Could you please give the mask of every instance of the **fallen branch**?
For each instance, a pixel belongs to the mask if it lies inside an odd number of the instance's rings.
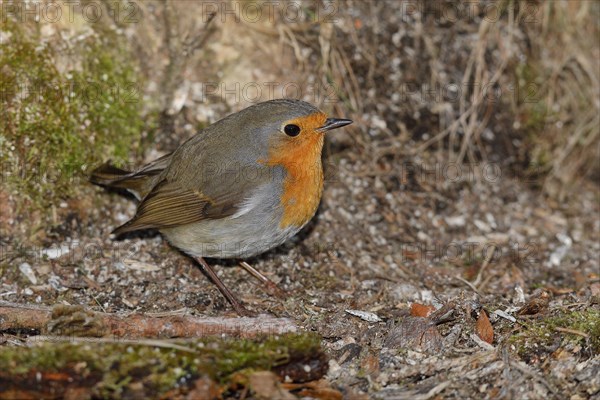
[[[187,314],[175,315],[154,316],[143,314],[126,314],[120,315],[87,310],[80,306],[71,306],[59,305],[52,308],[41,306],[4,302],[0,302],[0,332],[11,330],[35,330],[49,336],[89,337],[138,338],[183,338],[217,336],[225,335],[242,338],[250,338],[262,335],[274,335],[295,332],[299,329],[292,320],[285,318],[274,318],[267,316],[234,318],[212,317],[198,317]]]

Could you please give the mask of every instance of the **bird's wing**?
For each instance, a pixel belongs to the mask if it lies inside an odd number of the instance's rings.
[[[280,174],[274,177],[272,173],[274,169],[256,161],[266,157],[262,150],[266,146],[249,133],[257,128],[247,124],[243,126],[234,118],[226,118],[208,127],[184,143],[168,158],[167,165],[156,179],[154,186],[142,200],[133,219],[115,230],[115,235],[136,230],[152,228],[158,229],[175,227],[192,223],[207,219],[220,219],[233,215],[245,206],[258,187],[271,183],[273,179],[281,179]]]
[[[117,235],[137,230],[170,228],[196,222],[207,219],[219,219],[234,215],[246,202],[256,187],[264,183],[265,179],[234,179],[230,176],[224,175],[221,180],[217,177],[204,182],[203,189],[195,189],[199,186],[188,182],[171,181],[168,176],[158,183],[140,203],[135,216],[129,221],[112,232]]]

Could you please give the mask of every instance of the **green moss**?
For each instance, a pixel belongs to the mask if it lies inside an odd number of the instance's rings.
[[[18,194],[17,214],[25,210],[48,212],[60,201],[74,195],[85,179],[85,169],[105,158],[111,158],[123,163],[139,140],[143,126],[140,91],[142,84],[124,44],[126,40],[114,32],[105,30],[99,34],[91,34],[85,39],[61,46],[70,48],[68,52],[45,42],[39,35],[25,26],[7,19],[2,29],[9,39],[0,44],[0,107],[2,114],[0,129],[0,160],[7,190]],[[70,66],[58,68],[58,64]]]
[[[86,344],[60,343],[44,343],[43,345],[26,348],[6,347],[0,350],[0,371],[11,371],[12,379],[16,381],[37,371],[71,373],[77,368],[76,376],[96,378],[89,384],[100,397],[120,398],[125,396],[136,383],[141,383],[148,394],[161,394],[191,382],[201,376],[207,376],[223,385],[228,385],[230,379],[239,382],[239,373],[246,374],[256,370],[271,370],[295,360],[310,358],[322,353],[319,337],[313,334],[289,334],[276,337],[271,337],[260,340],[238,340],[200,339],[191,341],[171,342],[174,347],[157,347],[149,345],[125,343],[92,343]]]
[[[285,335],[278,338],[270,338],[266,341],[260,342],[245,340],[228,342],[226,346],[222,346],[219,342],[213,342],[208,346],[215,350],[209,358],[217,367],[212,378],[222,381],[234,373],[241,370],[269,370],[287,364],[293,359],[298,359],[305,355],[315,355],[320,352],[320,337],[313,334],[301,334],[299,335]]]
[[[528,356],[532,353],[538,352],[540,348],[551,347],[559,336],[562,342],[561,346],[578,344],[585,348],[589,348],[595,354],[600,354],[600,310],[589,309],[584,311],[562,312],[554,316],[549,317],[542,320],[531,321],[526,323],[525,329],[514,335],[509,338],[509,343],[513,344],[521,356]],[[589,337],[586,337],[576,334],[558,330],[556,328],[563,328],[584,333]]]
[[[546,287],[547,285],[543,282],[532,282],[530,286],[530,290],[533,291],[537,289],[542,289]]]

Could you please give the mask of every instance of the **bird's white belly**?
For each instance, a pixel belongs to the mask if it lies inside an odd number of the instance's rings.
[[[260,254],[280,245],[299,231],[302,227],[292,226],[281,228],[283,209],[279,202],[279,196],[271,190],[256,190],[256,195],[250,196],[245,205],[232,216],[219,219],[209,219],[180,227],[160,230],[172,245],[193,256],[216,258],[248,258]]]

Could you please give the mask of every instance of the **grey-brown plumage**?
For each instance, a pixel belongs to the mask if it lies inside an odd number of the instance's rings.
[[[296,226],[279,229],[283,211],[281,199],[286,170],[281,166],[267,164],[269,149],[275,142],[289,140],[281,130],[286,121],[321,113],[318,109],[305,102],[285,99],[266,102],[257,104],[212,124],[181,145],[177,150],[133,172],[124,171],[105,164],[92,173],[91,181],[98,184],[130,190],[141,200],[135,217],[112,232],[117,235],[137,230],[151,228],[158,229],[175,246],[194,256],[225,258],[256,255],[278,245],[297,232],[303,226]]]
[[[195,258],[236,310],[245,315],[245,309],[202,257],[233,258],[245,258],[259,254],[279,245],[299,231],[313,216],[320,201],[323,185],[321,154],[325,131],[350,124],[350,120],[327,118],[325,114],[309,104],[298,100],[274,100],[257,104],[214,123],[191,138],[174,151],[132,172],[117,168],[107,163],[94,170],[89,180],[96,184],[130,190],[140,201],[135,217],[114,231],[116,235],[142,229],[154,228],[159,230],[171,244]],[[243,261],[240,265],[269,286],[274,284]]]

